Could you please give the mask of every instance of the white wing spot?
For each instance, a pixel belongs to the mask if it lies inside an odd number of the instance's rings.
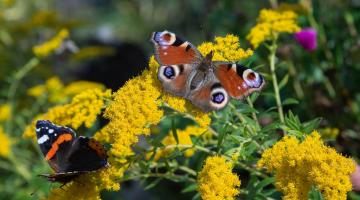
[[[54,129],[49,129],[48,132],[50,134],[54,132]]]
[[[50,129],[47,127],[45,127],[45,129]]]
[[[36,132],[40,132],[41,128],[36,128]]]
[[[38,144],[42,144],[48,140],[49,140],[49,136],[48,135],[44,135],[37,140]]]

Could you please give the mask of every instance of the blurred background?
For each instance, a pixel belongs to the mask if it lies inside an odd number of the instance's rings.
[[[277,54],[281,61],[278,66],[280,80],[287,76],[286,81],[288,83],[282,91],[282,95],[293,98],[285,106],[285,110],[289,110],[298,115],[302,122],[318,117],[323,118],[320,125],[330,144],[344,154],[358,159],[360,151],[360,111],[360,91],[359,87],[360,75],[360,42],[359,38],[360,16],[360,0],[305,0],[269,1],[259,0],[249,1],[215,0],[182,1],[168,0],[7,0],[0,0],[0,104],[5,102],[8,93],[10,77],[33,56],[32,47],[50,39],[62,28],[67,28],[70,32],[70,38],[62,51],[44,59],[22,82],[16,95],[17,99],[22,99],[20,106],[26,107],[32,100],[27,95],[28,89],[44,82],[55,75],[65,84],[78,80],[86,80],[100,82],[115,91],[129,79],[137,75],[146,68],[149,58],[153,53],[153,47],[150,41],[152,31],[169,30],[186,39],[196,46],[205,41],[213,41],[214,36],[224,36],[231,33],[240,37],[243,48],[252,48],[245,37],[255,22],[261,8],[290,7],[300,15],[299,21],[302,27],[312,27],[318,30],[318,49],[308,52],[299,46],[292,35],[283,38]],[[118,197],[122,199],[167,199],[171,193],[172,199],[188,199],[186,195],[180,193],[181,187],[175,183],[164,181],[157,187],[144,191],[137,182],[125,182],[119,193],[103,192],[104,199]],[[11,199],[13,189],[7,188],[16,185],[11,177],[6,176],[0,172],[0,181],[8,186],[0,188],[0,199]],[[259,47],[247,63],[251,66],[258,66],[268,60],[264,47]],[[273,99],[263,95],[255,104],[257,110],[265,110],[276,104]],[[21,123],[28,124],[35,114],[25,110],[25,117]],[[20,127],[18,132],[10,133],[11,137],[21,137],[23,131]],[[262,124],[271,123],[271,118],[263,118]],[[267,67],[260,67],[259,71],[266,73]],[[267,86],[265,93],[273,88]],[[36,187],[31,186],[27,192]],[[27,187],[25,184],[18,187]]]

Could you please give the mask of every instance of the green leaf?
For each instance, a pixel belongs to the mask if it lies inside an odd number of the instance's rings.
[[[217,151],[220,152],[220,149],[224,139],[227,133],[227,126],[226,124],[224,130],[219,133],[217,147]]]
[[[303,125],[304,127],[304,132],[306,133],[310,133],[317,128],[322,120],[322,118],[316,118],[312,120],[304,123]]]
[[[196,193],[192,198],[192,200],[200,200],[200,193]]]
[[[324,200],[324,198],[323,198],[321,193],[319,192],[317,188],[313,187],[312,187],[311,191],[309,193],[309,200]]]
[[[288,105],[299,104],[299,101],[293,98],[288,98],[284,100],[282,104],[284,105]]]
[[[144,190],[148,190],[156,186],[163,178],[156,178],[156,179],[144,188]]]
[[[198,186],[195,182],[194,184],[191,184],[183,189],[181,192],[182,193],[186,193],[190,192],[195,191],[197,190]]]
[[[281,90],[287,83],[289,79],[289,74],[286,74],[282,80],[280,81],[279,86],[279,90]]]
[[[256,190],[261,190],[265,187],[269,185],[274,183],[275,182],[275,178],[273,177],[268,177],[270,178],[266,178],[258,183],[255,187]]]
[[[172,118],[171,123],[171,125],[172,133],[175,139],[177,144],[179,144],[179,140],[177,132],[177,130],[175,122],[175,118]]]

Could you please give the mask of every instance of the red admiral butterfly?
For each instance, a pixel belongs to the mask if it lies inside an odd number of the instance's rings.
[[[52,182],[59,182],[65,184],[81,174],[86,173],[93,172],[108,166],[106,150],[104,149],[103,145],[98,142],[94,139],[81,136],[76,138],[76,133],[70,128],[62,126],[58,126],[46,120],[39,120],[36,124],[36,129],[37,141],[44,156],[55,173],[53,174],[44,174],[40,175]]]
[[[155,47],[155,58],[160,65],[158,72],[158,77],[163,86],[164,90],[173,94],[179,96],[189,99],[193,104],[201,109],[205,112],[222,109],[226,106],[230,98],[241,99],[255,91],[260,91],[263,87],[265,83],[263,76],[252,70],[243,66],[234,63],[218,61],[212,61],[213,51],[203,57],[196,47],[187,41],[182,40],[173,33],[166,31],[161,32],[154,32],[151,39]]]

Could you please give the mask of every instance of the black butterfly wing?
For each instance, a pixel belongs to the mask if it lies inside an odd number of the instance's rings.
[[[45,158],[48,162],[51,167],[56,171],[54,172],[60,172],[64,170],[68,164],[66,156],[70,150],[73,142],[76,136],[75,132],[70,128],[62,126],[58,126],[49,121],[45,120],[38,120],[36,124],[36,129],[37,141],[43,154]]]
[[[98,142],[94,139],[80,136],[73,141],[72,145],[67,157],[68,163],[69,163],[65,170],[67,172],[86,172],[95,171],[108,166],[107,157],[106,151],[101,143]]]
[[[48,181],[53,182],[59,182],[65,184],[71,181],[75,178],[81,174],[83,173],[77,172],[65,172],[63,173],[45,174],[41,174],[37,176],[39,176],[47,179]]]

